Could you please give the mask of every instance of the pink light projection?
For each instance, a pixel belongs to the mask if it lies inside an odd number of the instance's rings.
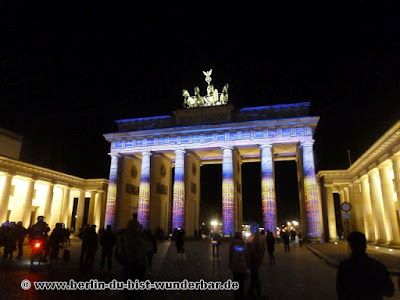
[[[173,194],[172,223],[172,229],[179,228],[184,228],[185,203],[185,196],[184,173],[184,166],[185,150],[176,150],[175,171]]]
[[[315,176],[314,158],[313,147],[313,141],[309,141],[301,143],[302,148],[304,183],[305,202],[305,206],[307,218],[307,233],[308,237],[312,240],[318,241],[322,240],[322,220],[319,197],[317,187]]]
[[[235,194],[233,175],[233,153],[232,148],[223,148],[223,159],[222,170],[223,174],[222,191],[222,208],[223,230],[223,235],[233,235],[235,227],[234,226],[235,210],[234,206]]]
[[[265,231],[268,230],[275,232],[277,226],[276,209],[275,187],[274,178],[274,169],[273,154],[272,145],[261,145],[261,170],[262,176],[261,180],[262,204],[263,222]]]
[[[139,190],[138,217],[138,221],[145,229],[149,229],[149,215],[150,193],[150,162],[151,152],[143,152],[142,155],[141,176],[141,180]]]

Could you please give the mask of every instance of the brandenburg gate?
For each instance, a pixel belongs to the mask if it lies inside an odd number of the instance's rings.
[[[282,160],[295,160],[297,165],[299,198],[301,215],[301,232],[311,240],[323,240],[323,225],[321,204],[314,166],[313,135],[320,117],[309,116],[309,103],[302,103],[243,108],[236,110],[228,101],[228,83],[223,88],[220,94],[211,83],[211,70],[205,73],[207,85],[207,94],[201,97],[199,88],[195,87],[193,97],[187,90],[183,90],[184,108],[176,110],[170,115],[118,120],[118,132],[105,134],[105,139],[111,143],[111,161],[105,223],[124,228],[134,212],[138,212],[138,220],[143,227],[155,230],[158,226],[167,232],[180,227],[190,236],[199,225],[200,205],[200,171],[202,164],[222,164],[222,211],[223,235],[231,235],[241,229],[243,211],[246,207],[246,201],[242,195],[242,183],[241,164],[248,162],[261,162],[261,195],[263,222],[264,228],[275,232],[277,225],[274,162]]]

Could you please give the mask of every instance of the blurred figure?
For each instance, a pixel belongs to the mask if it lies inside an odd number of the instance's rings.
[[[5,259],[9,257],[11,260],[13,257],[13,252],[17,250],[17,244],[18,238],[17,233],[14,222],[12,222],[7,225],[5,232],[5,236],[4,249],[3,259]]]
[[[229,249],[229,267],[233,274],[233,280],[239,282],[239,289],[234,291],[235,299],[245,299],[244,285],[245,277],[248,271],[250,264],[249,250],[247,248],[241,232],[235,232],[233,241],[231,243]]]
[[[90,228],[87,224],[84,224],[82,228],[79,229],[79,233],[78,236],[82,241],[81,247],[80,264],[80,268],[82,272],[84,268],[84,264],[87,248],[88,240],[87,238]]]
[[[304,239],[303,241],[303,236],[301,232],[299,232],[298,235],[299,242],[299,246],[302,247],[303,243]]]
[[[50,252],[50,258],[58,258],[58,255],[59,251],[64,243],[65,239],[65,233],[61,223],[57,223],[55,228],[52,232],[49,238],[49,243],[51,251]]]
[[[351,253],[349,258],[341,262],[338,269],[336,287],[339,300],[340,299],[383,299],[383,295],[390,297],[394,295],[394,286],[387,269],[383,264],[369,257],[366,253],[366,239],[365,235],[357,231],[353,231],[347,238],[351,249]]]
[[[86,255],[84,263],[84,272],[88,272],[87,271],[92,269],[93,264],[98,247],[98,235],[96,232],[96,225],[91,225],[86,237],[87,241],[86,250]]]
[[[43,259],[44,263],[45,262],[47,261],[47,257],[49,253],[50,247],[50,243],[49,245],[48,238],[49,238],[48,233],[50,229],[46,222],[44,222],[44,216],[38,216],[37,219],[37,223],[34,224],[28,231],[29,236],[30,240],[36,239],[40,239],[44,240],[45,247],[45,251]]]
[[[211,238],[212,248],[213,258],[217,257],[218,259],[219,257],[219,247],[221,243],[221,236],[218,232],[214,232],[211,234]]]
[[[282,239],[284,243],[284,246],[285,252],[290,252],[290,243],[289,234],[285,231],[283,231],[281,235]]]
[[[148,238],[152,245],[152,246],[151,250],[146,253],[147,260],[148,264],[149,274],[151,274],[152,264],[153,255],[157,252],[157,244],[156,240],[152,234],[150,229],[149,229],[145,231],[145,232]]]
[[[274,237],[272,232],[268,230],[267,231],[266,241],[267,245],[267,249],[269,256],[269,264],[275,264],[274,249],[275,251],[275,237]]]
[[[266,248],[266,241],[265,237],[260,234],[259,229],[259,225],[256,223],[250,223],[250,230],[251,234],[248,240],[247,247],[248,245],[250,256],[250,270],[251,274],[250,281],[250,287],[248,293],[250,295],[252,295],[254,287],[256,290],[257,296],[261,296],[261,288],[259,276],[259,268],[263,260],[264,255]]]
[[[16,226],[15,228],[18,241],[18,252],[17,259],[21,259],[23,255],[23,245],[25,238],[28,233],[28,230],[22,226],[22,221],[19,221]]]
[[[101,233],[100,238],[100,244],[102,247],[102,256],[100,266],[100,270],[104,270],[105,261],[107,258],[107,263],[108,271],[111,271],[112,267],[112,261],[113,247],[114,247],[116,243],[116,239],[115,235],[112,230],[112,226],[111,225],[107,225],[106,230]]]
[[[175,245],[177,249],[177,253],[180,254],[181,254],[181,259],[182,257],[185,261],[186,259],[186,257],[184,249],[184,235],[185,233],[183,229],[181,228],[179,228],[175,230],[175,235],[174,233],[175,239]]]

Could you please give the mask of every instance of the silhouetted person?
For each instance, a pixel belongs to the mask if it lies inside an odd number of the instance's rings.
[[[92,225],[89,230],[87,234],[86,239],[87,245],[84,265],[84,269],[83,271],[85,272],[92,269],[93,264],[98,247],[98,235],[96,232],[96,225]]]
[[[211,238],[212,248],[213,258],[217,257],[218,259],[219,257],[219,247],[221,243],[221,236],[218,232],[214,232],[211,234]]]
[[[15,228],[18,241],[18,253],[17,258],[20,259],[23,255],[23,243],[28,232],[29,231],[25,228],[23,226],[21,221],[19,221],[16,226]]]
[[[83,271],[85,258],[86,254],[87,246],[88,239],[87,241],[87,236],[90,229],[90,228],[86,223],[80,230],[78,237],[82,240],[81,248],[80,263],[80,267],[81,271]]]
[[[180,254],[183,259],[186,260],[186,258],[184,248],[184,235],[185,233],[183,229],[179,228],[175,230],[175,245],[177,249],[177,253]]]
[[[291,241],[292,243],[295,242],[297,234],[295,230],[291,230],[290,235]]]
[[[3,257],[4,259],[8,257],[8,255],[11,260],[13,257],[13,252],[17,250],[17,247],[16,249],[18,238],[17,233],[15,227],[15,222],[10,222],[5,229],[6,231],[5,230],[6,236],[5,234],[4,252]]]
[[[289,234],[285,231],[283,231],[281,235],[282,239],[284,243],[284,246],[285,252],[290,252],[290,241]]]
[[[381,263],[369,257],[366,253],[366,240],[365,235],[357,231],[353,231],[347,238],[351,249],[351,253],[349,258],[341,262],[338,269],[336,287],[339,300],[340,299],[383,299],[383,296],[391,297],[394,293],[394,285],[385,266]]]
[[[265,236],[261,235],[259,231],[259,225],[253,222],[250,226],[251,235],[248,239],[247,245],[249,249],[250,257],[250,287],[248,293],[250,296],[252,293],[254,288],[255,288],[258,296],[261,296],[261,288],[259,276],[259,268],[262,262],[266,248],[266,243]]]
[[[63,228],[61,223],[57,223],[55,228],[53,230],[49,238],[49,244],[51,249],[50,254],[50,258],[58,258],[58,254],[61,247],[65,240],[65,232]]]
[[[304,239],[303,241],[303,236],[301,232],[299,232],[298,235],[299,242],[299,246],[302,247],[303,243]]]
[[[157,251],[157,242],[153,235],[152,234],[150,229],[149,229],[145,231],[145,232],[148,238],[151,243],[152,247],[146,254],[147,260],[148,265],[149,273],[151,273],[152,267],[152,262],[153,256]]]
[[[250,261],[249,250],[246,246],[245,242],[242,237],[242,232],[235,232],[233,241],[231,243],[229,249],[229,267],[233,274],[233,280],[239,282],[239,289],[234,291],[235,299],[245,299],[244,285],[245,277],[250,265]]]
[[[102,254],[100,266],[100,269],[103,270],[104,268],[105,262],[107,258],[107,263],[108,271],[111,271],[112,267],[112,260],[113,248],[116,243],[116,239],[115,235],[112,230],[112,226],[108,224],[106,230],[101,233],[100,238],[100,244],[102,247]]]
[[[267,245],[267,249],[269,256],[269,264],[275,264],[274,249],[275,251],[275,237],[274,237],[272,232],[268,230],[267,232],[266,241]]]

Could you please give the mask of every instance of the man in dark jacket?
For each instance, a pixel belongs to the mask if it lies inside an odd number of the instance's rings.
[[[22,221],[19,221],[15,227],[18,240],[18,253],[17,258],[20,259],[22,258],[23,254],[23,243],[27,234],[28,234],[28,230],[22,225]]]
[[[100,239],[100,244],[102,247],[102,256],[101,260],[100,269],[103,270],[104,268],[106,257],[107,259],[107,263],[108,271],[111,271],[112,265],[112,258],[113,248],[116,242],[115,234],[113,233],[111,225],[107,225],[107,227],[105,231],[101,234]]]
[[[385,266],[381,263],[369,257],[366,253],[366,239],[365,235],[357,231],[353,231],[347,238],[350,246],[351,252],[350,258],[343,260],[340,264],[338,269],[336,286],[339,299],[383,299],[383,296],[391,297],[394,293],[394,285]]]

